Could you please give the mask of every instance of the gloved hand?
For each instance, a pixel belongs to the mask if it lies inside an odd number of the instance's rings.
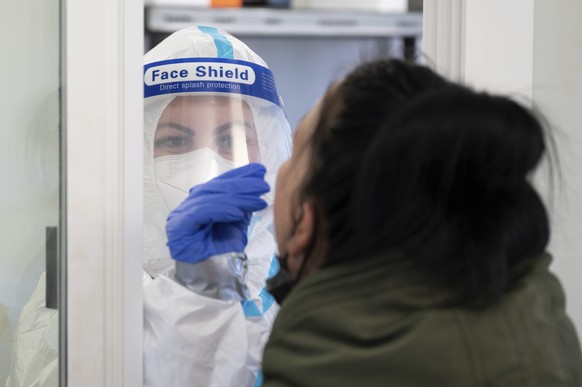
[[[270,190],[264,178],[266,171],[264,165],[252,163],[245,166],[231,170],[203,184],[197,185],[190,189],[189,195],[168,217],[166,228],[169,248],[173,259],[184,262],[193,263],[205,260],[210,256],[233,252],[243,252],[247,242],[247,230],[253,212],[265,208],[268,204],[259,197]]]

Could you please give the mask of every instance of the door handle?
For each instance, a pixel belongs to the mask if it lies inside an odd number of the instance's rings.
[[[46,276],[46,293],[45,304],[47,308],[58,309],[58,256],[57,252],[58,230],[57,226],[48,226],[45,230],[45,236],[46,240],[45,244]]]

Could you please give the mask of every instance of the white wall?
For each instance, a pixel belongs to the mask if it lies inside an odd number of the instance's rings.
[[[464,83],[477,89],[483,89],[504,94],[520,94],[530,98],[532,87],[533,29],[534,0],[423,0],[423,44],[422,49],[428,65],[432,66],[441,74],[451,80]]]
[[[531,98],[532,74],[534,11],[533,0],[465,0],[465,19],[463,35],[465,42],[463,46],[464,51],[463,62],[463,80],[468,84],[506,94],[520,94]]]
[[[58,222],[58,146],[59,112],[58,88],[59,84],[59,47],[58,0],[22,0],[3,2],[0,14],[0,39],[2,86],[0,97],[0,175],[2,179],[2,188],[0,192],[0,294],[0,386],[4,385],[10,364],[12,332],[23,305],[29,298],[45,266],[45,226],[55,226]]]
[[[561,0],[557,1],[535,0],[533,67],[533,99],[549,120],[554,129],[560,159],[563,184],[556,187],[555,204],[551,210],[553,231],[550,249],[555,258],[554,270],[561,279],[566,290],[568,310],[575,322],[579,335],[582,336],[582,179],[582,50],[580,45],[582,41],[582,3],[578,0]]]

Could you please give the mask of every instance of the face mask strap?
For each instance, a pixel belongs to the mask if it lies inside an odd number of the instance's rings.
[[[280,262],[280,267],[276,275],[266,281],[267,290],[275,299],[279,305],[282,303],[292,289],[296,285],[296,281],[292,277],[290,273],[287,268],[288,257],[288,253],[285,253],[282,257],[276,254],[275,258]]]
[[[289,254],[286,252],[281,256],[276,256],[280,264],[279,272],[272,278],[267,280],[267,286],[268,292],[272,294],[276,301],[280,304],[282,303],[289,293],[297,284],[299,279],[303,276],[306,267],[307,257],[306,255],[302,262],[296,279],[293,278],[289,270],[288,265]],[[301,213],[295,222],[291,230],[290,235],[293,236],[304,213]]]

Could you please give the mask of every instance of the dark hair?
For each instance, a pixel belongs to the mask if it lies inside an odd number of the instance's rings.
[[[311,162],[302,187],[300,201],[312,200],[319,213],[317,217],[317,239],[308,254],[306,260],[314,256],[319,260],[324,257],[324,266],[352,256],[352,238],[355,234],[355,226],[349,218],[349,206],[356,181],[357,171],[369,145],[380,131],[387,129],[383,126],[412,100],[430,91],[446,87],[449,83],[431,70],[425,67],[396,60],[385,59],[362,64],[354,70],[339,84],[329,90],[322,102],[320,116],[307,150],[310,154]]]
[[[532,113],[507,98],[474,92],[459,85],[422,96],[400,113],[397,119],[388,122],[375,140],[361,166],[357,192],[352,207],[355,222],[361,226],[359,237],[363,243],[378,251],[393,250],[403,251],[407,259],[452,292],[451,302],[458,304],[468,303],[478,306],[494,303],[514,284],[523,265],[543,252],[549,240],[549,225],[545,209],[540,198],[528,180],[528,176],[538,163],[545,152],[544,129]]]

